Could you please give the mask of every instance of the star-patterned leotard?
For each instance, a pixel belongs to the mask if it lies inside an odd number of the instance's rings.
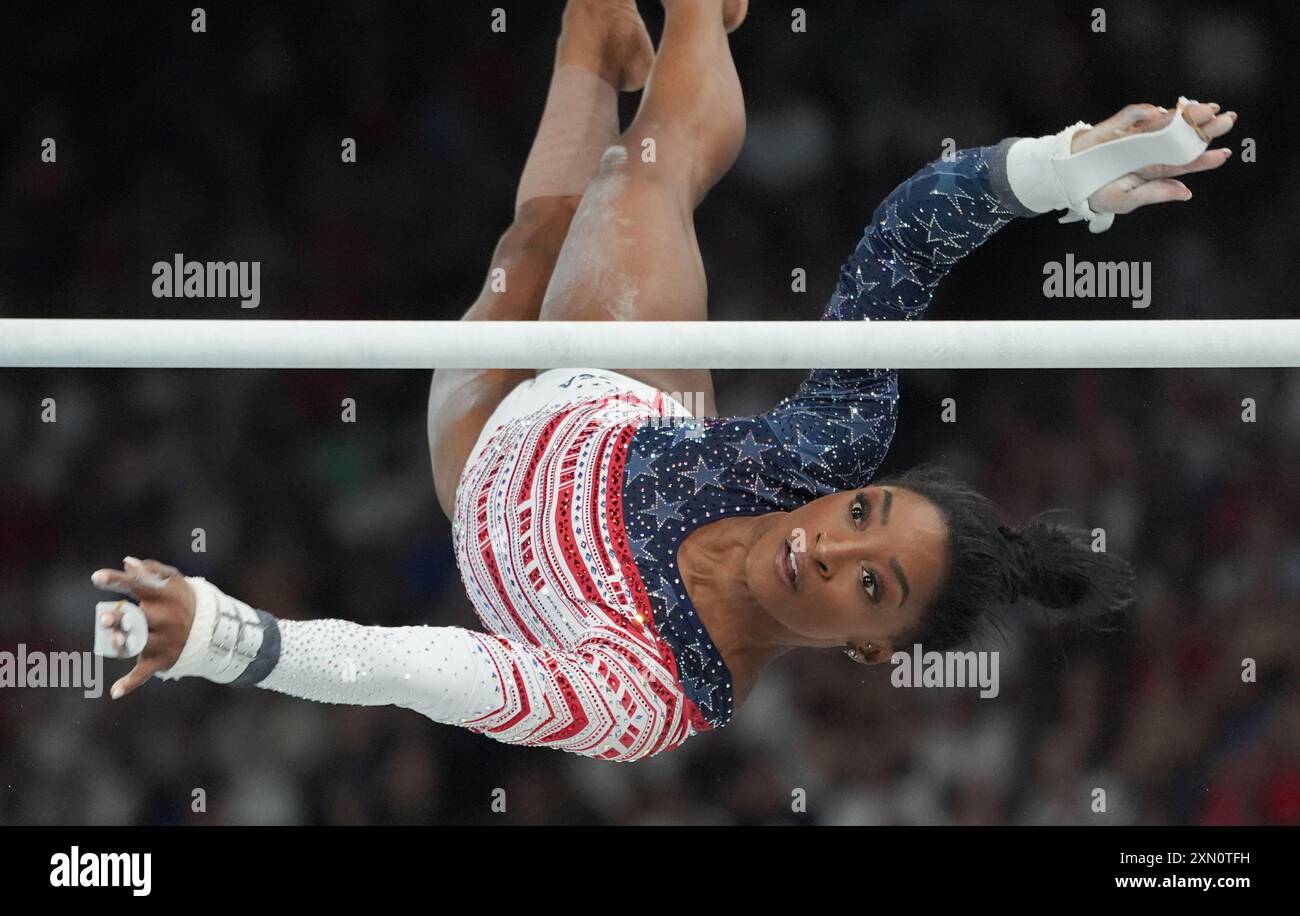
[[[868,483],[893,439],[899,396],[896,370],[813,370],[794,394],[758,416],[694,419],[672,398],[612,373],[554,370],[536,379],[558,394],[539,408],[486,431],[462,474],[452,522],[456,557],[469,596],[488,633],[448,627],[373,628],[338,621],[278,622],[278,657],[260,686],[324,701],[409,706],[438,721],[458,724],[500,740],[627,762],[678,746],[693,734],[725,725],[734,713],[733,687],[726,664],[702,624],[675,567],[678,546],[693,529],[716,520],[795,508],[821,496]],[[1030,215],[1010,190],[1005,171],[1010,139],[929,164],[887,196],[841,273],[823,320],[910,320],[922,317],[945,273],[1016,215]]]

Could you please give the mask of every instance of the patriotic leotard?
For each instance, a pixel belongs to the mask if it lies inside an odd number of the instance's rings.
[[[489,422],[459,481],[453,523],[456,558],[469,596],[488,633],[444,627],[368,628],[336,621],[282,622],[280,660],[261,685],[297,695],[340,702],[397,703],[504,741],[623,761],[638,759],[678,746],[695,733],[726,725],[733,713],[732,683],[725,663],[702,624],[676,569],[676,550],[693,528],[716,520],[795,508],[817,497],[864,485],[874,474],[892,439],[899,402],[896,370],[814,370],[791,397],[758,416],[695,419],[669,396],[611,372],[555,369],[523,384],[546,394],[542,406],[522,413],[507,400]],[[1010,190],[1004,169],[1012,138],[929,164],[887,196],[842,271],[823,320],[903,320],[921,317],[947,270],[1024,210]],[[294,655],[327,652],[360,674],[348,689],[324,680]]]

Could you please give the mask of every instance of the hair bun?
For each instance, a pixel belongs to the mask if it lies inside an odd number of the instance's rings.
[[[1023,596],[1046,608],[1062,609],[1076,607],[1090,595],[1100,595],[1107,606],[1118,607],[1131,603],[1133,587],[1132,569],[1126,563],[1114,560],[1105,553],[1092,550],[1083,529],[1067,527],[1052,521],[1050,513],[1044,513],[1017,529],[999,525],[1007,551],[1007,560],[1002,577],[1002,600],[1012,604]]]

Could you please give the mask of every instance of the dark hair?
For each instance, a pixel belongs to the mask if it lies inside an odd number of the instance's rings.
[[[934,465],[921,465],[899,474],[871,482],[875,485],[906,488],[926,498],[938,509],[948,528],[947,563],[937,595],[914,628],[898,641],[903,647],[919,643],[929,650],[944,651],[966,643],[990,610],[1027,599],[1046,610],[1071,610],[1070,619],[1084,629],[1115,629],[1108,622],[1133,605],[1135,575],[1130,563],[1109,553],[1092,550],[1090,532],[1064,522],[1055,511],[1042,512],[1021,527],[1001,525],[996,505],[944,468]]]

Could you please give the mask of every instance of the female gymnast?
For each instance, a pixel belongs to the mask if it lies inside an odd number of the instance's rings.
[[[966,641],[986,612],[1023,599],[1085,619],[1132,603],[1132,569],[1120,558],[1091,550],[1087,534],[1044,516],[1007,528],[990,502],[940,469],[923,468],[869,484],[893,437],[898,405],[897,373],[892,369],[813,371],[794,394],[761,416],[717,418],[709,371],[438,370],[432,379],[428,428],[437,496],[453,527],[455,553],[465,586],[487,633],[449,627],[367,627],[339,620],[280,621],[158,561],[126,559],[123,570],[100,569],[93,584],[137,599],[148,624],[148,641],[133,670],[111,688],[117,699],[149,678],[195,676],[333,703],[403,706],[503,741],[619,761],[643,759],[728,723],[766,665],[795,647],[836,647],[866,665],[887,661],[897,647],[944,651]],[[745,129],[742,94],[726,36],[746,17],[746,0],[665,0],[666,20],[657,57],[632,0],[571,0],[566,10],[545,112],[521,179],[514,222],[501,239],[490,267],[508,280],[504,292],[490,281],[464,320],[706,320],[706,283],[693,226],[693,211],[738,155]],[[1077,151],[1168,125],[1176,112],[1134,104],[1094,127],[1080,123],[1052,137],[1006,140],[924,166],[885,199],[841,273],[823,321],[920,319],[945,273],[1012,219],[1064,208],[1042,181],[1051,151]],[[1151,166],[1114,180],[1086,199],[1097,218],[1192,196],[1176,176],[1219,167],[1230,151],[1215,148],[1182,167]],[[1237,117],[1211,102],[1178,107],[1209,139],[1227,133]],[[646,85],[631,127],[619,136],[615,93]],[[132,623],[120,607],[98,618],[123,656]],[[696,392],[696,416],[667,392]]]

